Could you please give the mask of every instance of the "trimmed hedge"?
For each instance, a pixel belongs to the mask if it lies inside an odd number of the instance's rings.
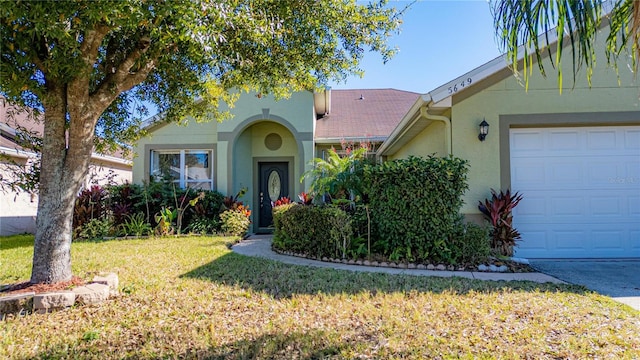
[[[308,206],[292,203],[274,208],[273,215],[275,229],[273,243],[273,247],[278,250],[294,251],[316,257],[343,258],[350,245],[352,237],[351,220],[347,213],[337,207],[329,206]]]
[[[390,161],[365,169],[365,183],[369,185],[366,190],[370,203],[373,231],[377,238],[375,248],[381,250],[385,256],[392,260],[423,261],[427,260],[451,263],[455,261],[449,241],[461,224],[462,218],[459,212],[463,204],[462,197],[468,186],[467,181],[468,165],[467,161],[455,157],[443,158],[432,156],[421,158],[412,156],[406,159]]]

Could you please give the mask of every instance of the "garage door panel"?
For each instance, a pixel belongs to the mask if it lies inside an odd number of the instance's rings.
[[[624,252],[625,248],[624,244],[622,240],[625,235],[624,231],[608,230],[594,230],[591,237],[593,240],[593,249],[597,251],[608,250],[614,250]]]
[[[579,258],[640,257],[640,126],[622,126],[618,127],[591,127],[516,129],[510,130],[511,178],[511,189],[523,194],[523,199],[514,212],[514,226],[521,232],[523,240],[516,251],[517,256],[551,258]],[[517,144],[518,139],[524,139],[525,144]]]
[[[549,131],[547,135],[548,141],[546,148],[548,151],[559,152],[564,152],[568,151],[573,152],[580,149],[581,146],[580,141],[580,137],[577,130],[572,129],[561,130]]]
[[[629,149],[640,149],[640,130],[633,129],[629,129],[629,130],[624,131],[624,148]]]
[[[587,131],[587,137],[586,148],[589,150],[615,150],[618,146],[619,141],[618,138],[618,131],[614,130],[605,130],[599,129],[597,130],[591,130]]]
[[[613,217],[619,217],[624,213],[623,208],[623,199],[619,198],[614,198],[607,196],[594,196],[590,198],[589,207],[591,214],[596,216]]]

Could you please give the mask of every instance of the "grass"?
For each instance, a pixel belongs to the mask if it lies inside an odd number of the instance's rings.
[[[215,237],[188,237],[77,243],[72,246],[73,271],[77,275],[89,278],[94,272],[111,271],[119,273],[122,295],[99,305],[78,307],[54,313],[9,318],[0,322],[0,358],[18,359],[45,358],[147,359],[166,358],[273,359],[364,358],[461,358],[466,359],[591,358],[640,359],[640,313],[581,287],[523,282],[487,282],[457,278],[436,278],[348,272],[295,266],[234,254],[224,245],[229,239]],[[0,284],[28,279],[32,252],[32,236],[0,238]]]

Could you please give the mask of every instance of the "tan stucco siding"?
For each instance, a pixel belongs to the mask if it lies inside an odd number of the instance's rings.
[[[154,145],[168,145],[175,144],[177,148],[181,148],[185,144],[213,144],[217,142],[217,132],[218,122],[212,119],[207,122],[198,122],[190,120],[181,125],[175,123],[157,126],[151,130],[149,135],[139,140],[134,147],[133,151],[136,156],[134,159],[132,181],[135,183],[141,183],[147,179],[145,174],[148,169],[145,169],[145,157],[150,156],[145,151],[145,145],[148,148]]]
[[[489,196],[491,188],[497,189],[510,187],[510,184],[501,182],[501,172],[508,171],[508,164],[501,160],[501,155],[508,151],[508,140],[500,137],[508,137],[508,127],[501,126],[501,119],[507,115],[526,114],[550,114],[546,120],[545,116],[537,116],[537,122],[519,126],[560,126],[569,124],[569,116],[573,119],[572,125],[580,125],[580,114],[584,114],[584,124],[597,125],[608,125],[607,113],[625,111],[640,111],[638,96],[640,89],[627,69],[621,69],[621,86],[618,86],[616,76],[612,69],[596,68],[591,89],[582,75],[580,75],[574,89],[566,88],[559,94],[555,75],[545,79],[534,70],[534,74],[530,82],[528,91],[512,76],[497,83],[457,103],[452,106],[452,134],[454,155],[470,161],[469,184],[470,188],[466,194],[463,212],[471,214],[478,213],[477,202]],[[484,142],[478,140],[478,125],[484,118],[490,125],[489,134]],[[565,86],[571,86],[570,68],[565,70]],[[551,114],[568,114],[566,119],[561,116]]]
[[[437,156],[447,156],[448,152],[446,148],[445,141],[447,135],[445,125],[441,122],[433,122],[395,153],[387,158],[389,160],[406,158],[411,155],[418,156],[426,156],[434,154]]]

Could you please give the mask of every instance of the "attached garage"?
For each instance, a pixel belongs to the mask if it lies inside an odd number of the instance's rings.
[[[599,126],[577,127],[515,128],[509,129],[509,148],[511,188],[523,194],[523,199],[514,212],[514,225],[522,235],[522,240],[516,250],[516,256],[531,258],[640,258],[640,126]]]

